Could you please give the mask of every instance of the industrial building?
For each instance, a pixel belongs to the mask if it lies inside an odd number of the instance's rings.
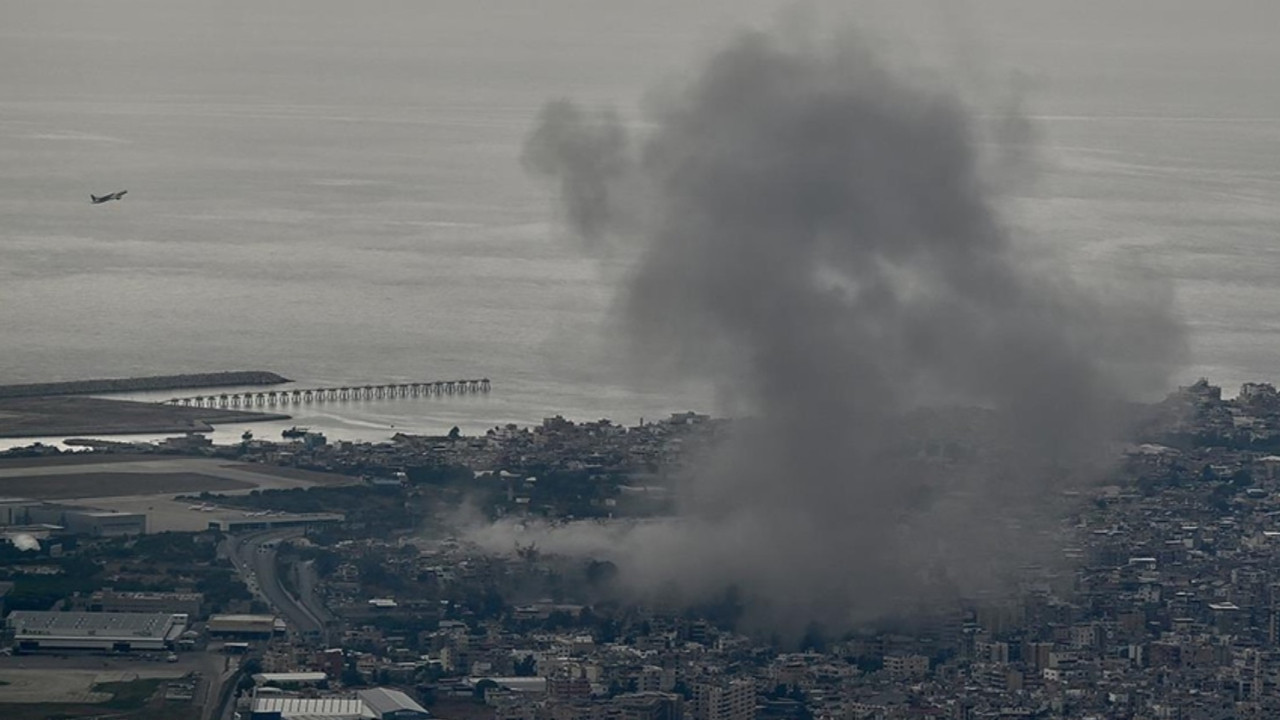
[[[202,593],[156,592],[118,592],[111,589],[105,589],[93,593],[88,602],[88,609],[95,612],[130,613],[180,613],[195,617],[200,615],[204,597]]]
[[[283,621],[271,615],[213,615],[208,620],[206,626],[206,632],[212,636],[248,638],[268,638],[277,634],[283,634],[287,631]]]
[[[357,691],[357,696],[375,715],[380,720],[425,720],[430,717],[429,712],[403,692],[392,689],[380,687]]]
[[[324,672],[273,672],[271,673],[259,673],[252,676],[253,681],[260,686],[269,685],[284,688],[292,686],[313,685],[319,685],[327,681],[328,677]]]
[[[254,697],[251,702],[250,720],[376,720],[376,715],[359,698],[307,698],[260,695]]]
[[[486,680],[492,681],[500,687],[517,693],[544,694],[548,692],[548,683],[547,678],[534,676],[526,677],[504,677],[500,676],[484,677],[477,676],[464,679],[463,684],[473,689]]]
[[[76,649],[124,652],[139,650],[159,650],[170,648],[186,628],[188,617],[182,614],[152,613],[103,613],[24,611],[14,611],[8,616],[7,625],[13,635],[15,647],[20,651],[61,650]]]
[[[8,497],[0,499],[0,526],[33,525],[58,526],[68,533],[107,537],[146,533],[146,515],[142,513],[129,513],[66,505],[38,500]]]
[[[286,513],[278,515],[257,515],[238,518],[212,518],[208,523],[208,529],[227,533],[263,529],[290,527],[305,527],[341,524],[345,519],[345,515],[338,513]]]
[[[30,507],[42,505],[41,501],[23,498],[7,497],[0,497],[0,526],[23,525],[32,523],[27,512]]]
[[[133,513],[85,508],[68,508],[61,514],[62,524],[70,533],[90,535],[97,537],[115,537],[127,535],[140,535],[146,532],[146,513]]]
[[[250,720],[423,720],[430,718],[429,712],[403,692],[387,688],[373,688],[358,691],[355,696],[310,698],[294,697],[256,691],[250,702]]]

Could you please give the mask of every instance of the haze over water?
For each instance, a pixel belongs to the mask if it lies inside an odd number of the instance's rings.
[[[740,26],[773,23],[784,3],[599,1],[334,3],[125,2],[0,3],[0,333],[5,338],[0,383],[265,368],[297,379],[302,386],[490,376],[495,389],[488,398],[408,400],[293,410],[297,420],[345,436],[375,438],[396,430],[439,432],[456,423],[469,430],[551,416],[628,421],[684,409],[715,410],[711,395],[696,388],[635,387],[608,332],[612,281],[569,243],[546,187],[520,168],[521,145],[546,99],[563,96],[615,106],[635,120],[645,91],[686,68]],[[1280,97],[1273,69],[1280,65],[1279,13],[1265,2],[989,2],[867,3],[847,12],[899,56],[946,68],[963,95],[993,109],[1014,98],[1034,123],[1036,180],[1010,189],[1007,216],[1030,237],[1068,249],[1075,273],[1117,264],[1173,282],[1192,335],[1188,382],[1203,374],[1231,389],[1243,380],[1280,380]],[[87,195],[129,189],[120,203],[91,206]]]

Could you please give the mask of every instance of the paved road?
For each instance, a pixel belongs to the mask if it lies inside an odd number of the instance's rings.
[[[299,600],[309,608],[313,614],[325,624],[332,622],[335,618],[318,596],[317,589],[319,578],[313,561],[306,561],[298,566],[298,582]]]
[[[241,576],[254,594],[268,603],[284,618],[292,633],[324,633],[324,620],[317,612],[285,589],[277,570],[275,545],[282,540],[303,535],[303,530],[299,528],[285,528],[257,532],[240,536],[230,536],[225,543],[227,554]]]

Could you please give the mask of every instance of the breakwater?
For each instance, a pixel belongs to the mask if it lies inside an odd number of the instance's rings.
[[[14,398],[130,392],[161,390],[243,386],[264,386],[285,383],[291,381],[275,373],[263,371],[230,371],[221,372],[111,379],[102,379],[30,384],[0,385],[0,398]]]

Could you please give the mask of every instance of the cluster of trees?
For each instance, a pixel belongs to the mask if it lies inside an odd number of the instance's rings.
[[[246,586],[234,573],[231,568],[212,568],[200,576],[193,589],[205,595],[205,607],[209,613],[214,614],[224,611],[235,603],[251,601],[253,597]]]
[[[363,527],[366,535],[370,531],[395,530],[416,526],[421,519],[421,514],[412,510],[407,504],[404,491],[397,487],[376,487],[364,485],[342,485],[340,486],[255,490],[246,495],[209,496],[220,504],[257,510],[268,510],[301,514],[310,513],[341,513],[346,516],[348,523]]]
[[[20,566],[5,574],[2,578],[15,584],[4,600],[8,610],[48,610],[56,603],[78,593],[89,593],[99,588],[101,577],[101,566],[83,557],[62,558],[47,558],[40,564],[55,566],[59,571],[55,574],[30,574],[22,572]]]
[[[123,560],[144,558],[151,562],[184,565],[209,564],[215,562],[217,557],[216,543],[210,538],[191,533],[167,532],[114,539],[100,545],[97,551],[98,557],[109,560]]]

